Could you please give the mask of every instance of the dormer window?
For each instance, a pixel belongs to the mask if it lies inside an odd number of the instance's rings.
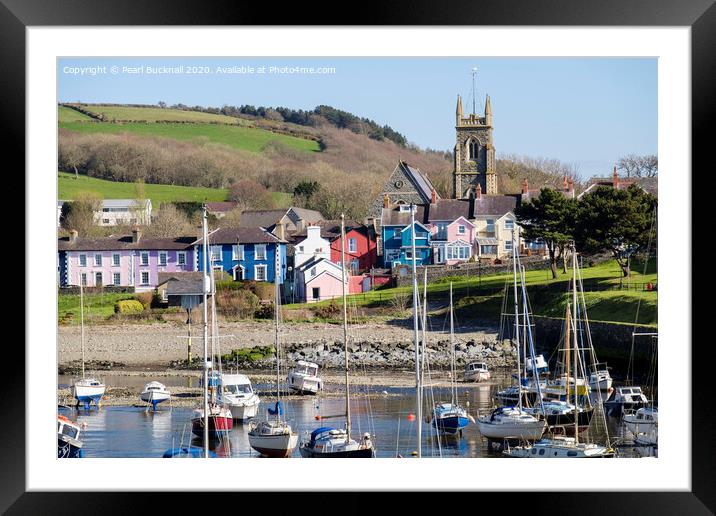
[[[404,204],[399,206],[399,212],[402,213],[406,213],[410,212],[410,206]]]

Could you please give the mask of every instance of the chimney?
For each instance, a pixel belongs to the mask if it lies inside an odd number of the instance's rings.
[[[476,187],[476,194],[475,196],[476,200],[480,200],[482,195],[482,190],[481,185],[479,182]]]
[[[307,226],[307,237],[310,238],[320,238],[321,229],[319,225],[315,225],[311,226]]]
[[[282,240],[285,240],[286,234],[286,228],[284,223],[282,222],[278,222],[275,228],[275,236]]]
[[[306,223],[305,219],[301,218],[296,222],[296,231],[298,232],[302,232],[305,228],[306,230]]]
[[[431,204],[434,205],[437,203],[437,193],[434,187],[431,192]]]
[[[529,192],[529,187],[528,180],[526,177],[523,181],[522,186],[522,193],[523,195],[527,195]]]
[[[568,187],[568,182],[567,177],[565,174],[563,177],[563,190],[566,191],[567,191]]]
[[[574,182],[573,178],[570,177],[568,181],[568,191],[573,199],[574,195],[575,196],[574,186]]]
[[[613,168],[613,186],[616,190],[618,188],[619,184],[619,177],[617,172],[617,168],[615,165]]]
[[[141,238],[141,231],[138,227],[134,227],[132,231],[132,242],[135,243],[139,242]]]
[[[387,193],[384,193],[383,200],[383,208],[389,208],[390,202],[390,201],[389,197]]]
[[[76,243],[76,242],[78,238],[78,231],[74,229],[70,231],[70,235],[69,242],[72,244]]]

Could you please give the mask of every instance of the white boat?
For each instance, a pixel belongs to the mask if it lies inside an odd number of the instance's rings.
[[[299,360],[294,368],[290,370],[287,379],[288,387],[293,391],[300,394],[316,394],[322,387],[322,381],[318,374],[319,365],[311,362]]]
[[[83,286],[80,284],[80,299],[81,351],[82,373],[82,379],[75,381],[73,388],[73,394],[77,402],[77,406],[81,403],[84,405],[85,409],[89,409],[93,400],[98,408],[101,403],[101,399],[105,392],[106,386],[100,381],[94,378],[85,377],[84,335],[83,298]]]
[[[627,429],[637,438],[640,434],[650,434],[658,429],[658,409],[654,407],[643,407],[633,412],[624,413],[623,420]]]
[[[292,430],[291,426],[283,417],[283,409],[280,399],[281,395],[280,380],[281,349],[279,335],[279,323],[281,311],[280,306],[280,292],[279,282],[275,281],[275,288],[274,330],[275,344],[276,370],[276,401],[273,409],[268,408],[266,418],[260,420],[252,419],[249,424],[248,440],[251,448],[266,457],[286,458],[291,456],[298,442],[298,434]],[[280,258],[281,254],[277,252],[275,256],[275,270],[281,270]]]
[[[596,364],[591,368],[592,370],[589,376],[589,385],[592,390],[608,391],[612,388],[613,380],[605,364]]]
[[[81,458],[84,456],[82,448],[83,444],[80,439],[80,426],[64,416],[57,415],[58,429],[58,458]]]
[[[257,415],[260,399],[253,391],[251,381],[246,375],[240,374],[222,374],[223,398],[231,412],[234,420],[239,420],[243,421],[251,419]]]
[[[503,450],[503,454],[509,457],[520,458],[605,458],[614,456],[613,450],[604,446],[594,443],[578,442],[575,438],[569,437],[556,436],[556,437],[542,439],[531,445],[524,445],[509,447]]]
[[[621,386],[615,388],[611,393],[608,399],[604,402],[604,406],[608,415],[620,418],[625,411],[634,410],[647,406],[649,402],[639,386]]]
[[[490,415],[478,418],[477,423],[480,433],[485,437],[492,440],[502,440],[506,439],[521,440],[536,440],[541,438],[546,428],[546,420],[541,420],[519,408],[515,407],[500,407],[493,410]]]
[[[533,373],[536,367],[536,374],[540,375],[549,373],[549,368],[547,363],[542,354],[536,356],[534,361],[529,357],[526,358],[525,370],[528,374]]]
[[[157,381],[152,381],[145,385],[139,396],[140,400],[147,403],[151,403],[154,410],[156,410],[157,405],[162,402],[169,400],[172,395],[165,385]]]
[[[484,362],[471,362],[466,365],[464,372],[464,381],[469,382],[478,382],[485,381],[489,380],[491,376],[486,363]]]

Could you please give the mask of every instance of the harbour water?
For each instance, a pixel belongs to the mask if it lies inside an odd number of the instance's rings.
[[[60,406],[59,412],[83,426],[82,436],[85,457],[129,457],[158,458],[169,448],[189,444],[201,446],[201,441],[192,435],[190,420],[194,407],[161,405],[156,412],[140,405],[138,400],[136,406],[105,406],[88,410]],[[411,457],[417,449],[417,426],[415,392],[413,388],[381,386],[353,386],[351,390],[352,437],[357,440],[365,431],[371,434],[378,458]],[[299,435],[299,442],[306,438],[313,429],[324,426],[343,428],[345,417],[326,417],[341,415],[345,412],[345,399],[340,396],[293,396],[282,401],[287,419]],[[490,449],[486,440],[481,437],[476,424],[469,424],[461,437],[437,437],[434,428],[424,421],[422,427],[422,457],[458,458],[503,457],[500,453]],[[508,383],[507,377],[491,383],[457,387],[458,400],[475,419],[493,408],[493,395]],[[250,447],[248,440],[248,425],[236,422],[226,438],[213,440],[210,447],[218,457],[259,457]],[[431,407],[435,402],[450,401],[450,387],[426,387],[424,394],[424,407]],[[196,386],[196,377],[174,377],[161,379],[171,389],[172,384],[182,386]],[[609,435],[618,436],[622,432],[618,420],[608,418]],[[117,383],[118,378],[113,378],[113,385],[135,387],[137,382],[147,382],[142,378],[127,378],[124,383]],[[260,415],[276,401],[274,397],[262,396]],[[254,386],[257,391],[271,392],[271,386],[258,384]],[[634,456],[633,449],[620,448],[620,456]],[[593,435],[598,442],[605,436]],[[301,457],[297,448],[292,456]],[[65,383],[60,377],[60,387]]]

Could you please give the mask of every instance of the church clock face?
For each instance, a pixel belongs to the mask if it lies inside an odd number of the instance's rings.
[[[404,186],[404,182],[401,180],[397,180],[394,182],[394,186],[399,189],[403,187]]]

